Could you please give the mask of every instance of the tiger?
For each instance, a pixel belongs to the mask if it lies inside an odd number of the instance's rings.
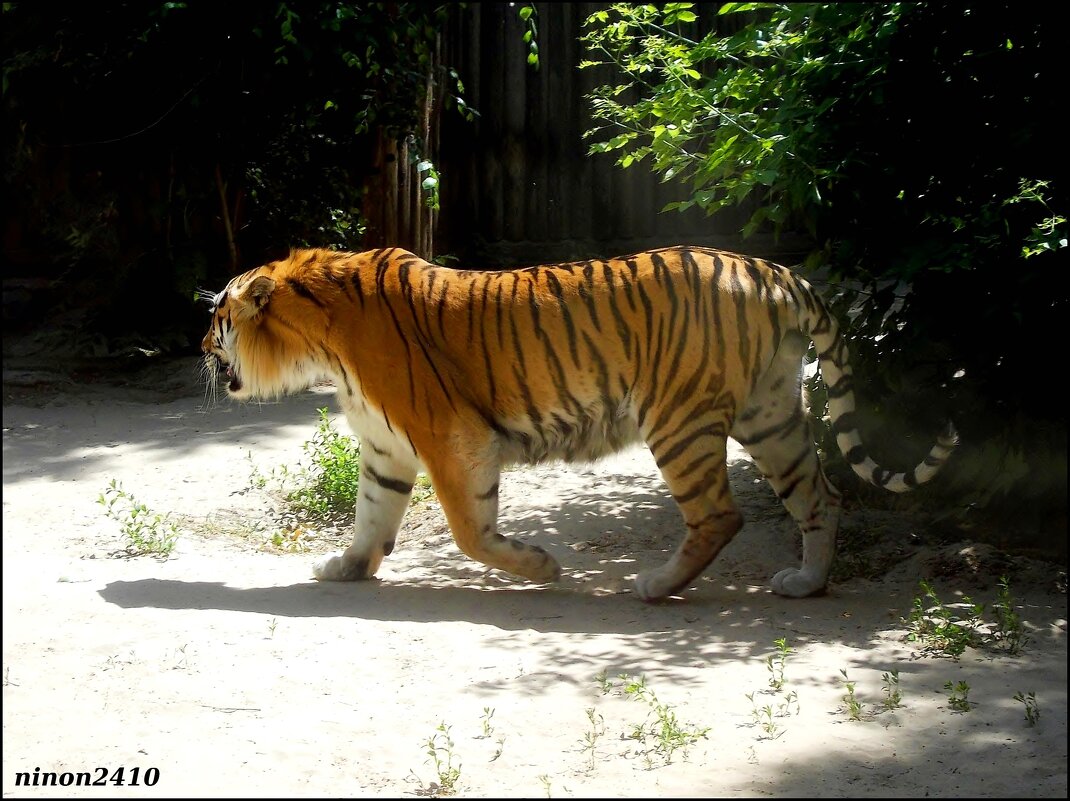
[[[333,380],[339,405],[362,447],[351,545],[314,563],[312,576],[321,582],[371,579],[393,550],[418,472],[426,471],[458,548],[472,560],[540,585],[560,579],[560,563],[542,547],[504,535],[498,525],[500,473],[508,465],[556,461],[589,463],[640,441],[648,447],[685,524],[683,538],[665,563],[637,572],[633,592],[645,602],[666,598],[690,587],[744,524],[729,485],[726,443],[730,436],[747,451],[802,532],[802,565],[784,568],[771,577],[772,592],[796,599],[825,591],[834,556],[842,497],[825,476],[810,428],[802,381],[806,353],[813,342],[827,390],[830,425],[839,449],[862,480],[898,494],[934,478],[956,447],[957,436],[950,422],[922,462],[906,473],[883,469],[867,454],[856,426],[854,380],[845,339],[829,308],[806,278],[769,260],[703,247],[673,246],[613,258],[489,271],[438,266],[396,246],[357,253],[307,247],[235,277],[211,299],[213,319],[202,343],[205,370],[234,400],[273,399]]]

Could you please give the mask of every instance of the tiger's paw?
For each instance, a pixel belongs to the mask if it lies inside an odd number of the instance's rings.
[[[539,546],[524,546],[532,552],[532,564],[525,565],[516,572],[534,583],[552,583],[560,580],[561,570],[559,563],[549,554]]]
[[[351,557],[347,552],[341,554],[325,557],[317,561],[313,567],[313,577],[319,581],[356,581],[370,579],[378,565],[372,566],[367,558]]]
[[[636,577],[634,584],[636,593],[641,600],[648,602],[660,600],[678,590],[679,578],[664,567],[641,572]]]
[[[804,569],[788,568],[778,572],[772,579],[771,585],[774,592],[787,597],[800,598],[820,593],[825,589],[826,579]]]

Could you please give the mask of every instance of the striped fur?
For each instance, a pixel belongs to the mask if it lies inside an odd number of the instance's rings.
[[[540,583],[558,579],[560,567],[544,550],[500,535],[497,524],[499,470],[505,463],[595,459],[639,440],[647,443],[686,521],[686,536],[666,564],[638,574],[635,590],[648,601],[688,587],[743,525],[728,485],[725,438],[732,436],[749,451],[803,531],[803,565],[776,573],[772,589],[787,596],[802,597],[824,589],[835,546],[840,498],[823,474],[806,420],[801,389],[801,365],[810,340],[819,352],[837,443],[857,473],[869,482],[899,493],[933,478],[956,444],[950,428],[922,463],[906,474],[884,470],[866,455],[854,423],[854,386],[846,345],[834,318],[809,283],[785,268],[759,259],[709,249],[672,247],[621,258],[490,272],[438,268],[399,248],[355,254],[306,249],[237,277],[214,300],[214,321],[203,343],[208,368],[227,371],[230,395],[240,399],[273,397],[300,390],[322,378],[334,379],[342,409],[364,445],[353,544],[315,567],[319,580],[368,579],[392,548],[417,470],[427,469],[459,548],[476,560]]]

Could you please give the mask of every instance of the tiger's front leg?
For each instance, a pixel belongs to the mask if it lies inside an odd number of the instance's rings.
[[[417,472],[417,465],[414,461],[396,458],[377,452],[374,447],[366,447],[361,455],[360,478],[355,514],[353,543],[342,553],[323,558],[314,565],[313,575],[319,581],[353,581],[372,578],[385,556],[391,554],[403,515],[408,506]]]

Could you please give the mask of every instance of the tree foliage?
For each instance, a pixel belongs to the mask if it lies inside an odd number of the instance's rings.
[[[449,103],[467,112],[455,74],[433,70],[437,36],[452,5],[417,3],[346,3],[335,0],[291,0],[279,3],[188,2],[37,5],[3,4],[4,193],[14,201],[7,223],[21,238],[6,250],[16,269],[47,273],[62,290],[56,296],[96,298],[92,314],[106,331],[112,318],[128,330],[158,331],[161,311],[175,310],[176,318],[197,314],[189,301],[196,286],[218,284],[237,269],[301,245],[359,248],[364,225],[363,194],[377,132],[401,139],[420,137],[423,98],[434,80]],[[143,302],[146,296],[160,300],[155,309]],[[422,142],[410,149],[421,156]]]
[[[744,206],[751,213],[743,231],[809,231],[815,245],[805,267],[828,278],[841,318],[851,317],[854,360],[864,379],[868,439],[880,441],[876,428],[916,432],[914,451],[898,454],[890,437],[883,442],[891,462],[906,464],[946,416],[953,416],[964,436],[949,482],[958,510],[966,515],[996,499],[1013,499],[1009,508],[1020,514],[1023,496],[1065,520],[1065,412],[1051,397],[1048,343],[1058,341],[1068,295],[1059,270],[1066,266],[1067,204],[1060,161],[1059,100],[1064,92],[1058,29],[1042,10],[1009,4],[727,3],[711,21],[689,2],[658,5],[618,4],[589,16],[584,37],[591,56],[581,67],[602,70],[603,82],[591,95],[591,151],[614,153],[621,168],[643,163],[681,190],[671,208]]]

